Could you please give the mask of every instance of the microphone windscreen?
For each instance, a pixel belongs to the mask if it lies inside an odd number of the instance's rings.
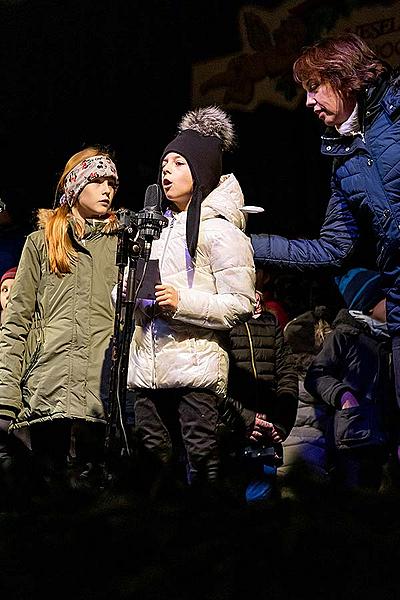
[[[157,184],[152,184],[147,187],[145,195],[144,206],[144,210],[147,210],[155,212],[161,212],[161,187]]]

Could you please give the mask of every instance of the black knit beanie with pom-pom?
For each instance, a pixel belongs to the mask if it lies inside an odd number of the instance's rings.
[[[165,148],[161,157],[158,179],[159,184],[162,188],[162,163],[166,155],[171,152],[177,153],[184,157],[189,166],[193,180],[193,194],[187,211],[186,234],[187,245],[191,258],[195,257],[197,245],[199,228],[201,203],[211,191],[217,187],[222,173],[222,153],[232,149],[235,144],[235,135],[233,125],[229,116],[220,108],[216,106],[209,106],[195,109],[185,114],[178,127],[178,134]]]

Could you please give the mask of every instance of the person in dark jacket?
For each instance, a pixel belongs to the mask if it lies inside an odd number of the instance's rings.
[[[220,404],[222,431],[226,431],[225,426],[233,435],[235,441],[234,452],[236,458],[235,463],[243,475],[245,491],[245,498],[248,503],[267,500],[277,493],[276,481],[277,467],[282,461],[282,443],[289,434],[296,417],[298,394],[297,374],[290,362],[290,350],[284,339],[276,315],[264,309],[261,292],[256,291],[256,306],[254,316],[245,323],[235,326],[230,332],[230,362],[228,382],[228,397]]]
[[[291,360],[298,376],[299,384],[299,398],[297,414],[295,423],[289,435],[283,443],[283,465],[278,468],[278,475],[282,489],[293,472],[301,467],[301,471],[311,478],[322,483],[330,483],[332,437],[331,432],[331,412],[326,403],[313,397],[304,387],[304,380],[309,366],[314,358],[320,351],[327,336],[332,330],[330,310],[325,306],[320,305],[297,316],[288,322],[283,331],[285,341],[289,344],[292,354]]]
[[[382,286],[387,300],[387,324],[392,343],[397,399],[400,406],[400,164],[400,73],[385,63],[356,35],[348,33],[335,37],[327,37],[304,50],[293,66],[295,79],[307,92],[306,104],[327,128],[322,138],[322,153],[333,158],[333,169],[331,181],[331,196],[318,240],[290,240],[276,235],[252,235],[256,264],[262,264],[301,269],[327,266],[347,269],[350,265],[345,261],[353,254],[360,236],[367,237],[367,225],[375,237],[377,264],[382,274]]]
[[[27,216],[23,218],[21,207],[20,197],[14,192],[15,196],[7,200],[7,205],[2,201],[3,195],[3,189],[0,192],[0,272],[2,273],[18,264],[22,251],[26,236],[30,233],[31,229]],[[4,191],[5,196],[11,195],[8,191]]]
[[[338,284],[348,307],[339,311],[333,323],[333,332],[328,335],[320,352],[309,366],[304,384],[307,391],[331,407],[334,417],[335,467],[337,483],[349,489],[362,488],[378,490],[382,482],[383,466],[387,459],[394,431],[394,391],[390,360],[390,344],[385,317],[385,307],[386,303],[379,273],[363,268],[355,268],[338,279]]]

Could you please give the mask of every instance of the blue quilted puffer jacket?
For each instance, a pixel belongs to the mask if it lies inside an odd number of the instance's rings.
[[[329,128],[322,138],[322,153],[334,157],[331,185],[332,193],[318,240],[291,240],[275,235],[251,235],[255,262],[259,264],[272,264],[285,268],[318,268],[322,266],[340,267],[353,251],[362,229],[362,223],[369,223],[375,237],[376,245],[377,264],[383,276],[383,284],[387,299],[387,323],[392,334],[400,335],[400,72],[385,73],[373,86],[361,92],[358,100],[361,133],[354,136],[341,136],[334,128]]]

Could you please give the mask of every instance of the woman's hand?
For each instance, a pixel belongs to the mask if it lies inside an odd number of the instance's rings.
[[[179,295],[177,290],[173,286],[160,284],[155,286],[155,296],[157,304],[163,312],[175,312],[177,309],[179,299]]]

